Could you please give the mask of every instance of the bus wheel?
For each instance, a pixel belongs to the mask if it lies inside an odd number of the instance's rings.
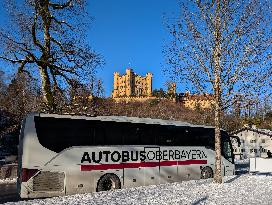
[[[97,192],[102,191],[107,191],[116,189],[120,189],[121,187],[121,183],[118,177],[114,174],[106,174],[102,176],[99,180],[97,186]]]
[[[213,178],[213,170],[209,167],[204,167],[201,172],[201,179],[204,179]]]

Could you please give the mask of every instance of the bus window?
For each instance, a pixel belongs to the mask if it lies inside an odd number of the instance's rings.
[[[34,117],[35,123],[36,131],[38,139],[41,145],[50,150],[56,152],[60,152],[65,149],[74,146],[88,146],[93,145],[93,127],[89,124],[87,120],[83,120],[75,119],[74,120],[65,118],[41,117]]]
[[[105,145],[123,145],[122,126],[123,128],[124,124],[116,122],[111,122],[107,121],[109,122],[102,122],[105,132]]]
[[[201,128],[196,128],[192,130],[190,130],[190,134],[189,134],[191,139],[190,146],[203,146],[208,147],[214,149],[214,144],[215,142],[214,137],[214,133],[211,129]]]
[[[125,127],[124,125],[122,130],[123,138],[123,144],[126,145],[139,145],[140,143],[140,132],[141,132],[139,124],[127,123],[126,123]]]
[[[196,127],[192,128],[188,127],[177,127],[174,135],[176,139],[174,141],[174,145],[179,146],[203,146],[208,147],[214,149],[214,133],[211,129]]]
[[[152,134],[152,129],[148,126],[144,124],[133,123],[119,122],[99,122],[95,130],[95,144],[100,145],[98,144],[105,145],[154,145],[155,143],[155,139]]]
[[[95,121],[91,122],[95,125],[94,138],[94,144],[97,145],[105,145],[106,135],[105,127],[103,126],[103,122]]]
[[[155,125],[149,125],[143,124],[139,124],[139,128],[140,142],[141,145],[154,145],[158,144],[155,142],[157,141],[156,138],[158,135],[156,134],[159,126]]]
[[[190,136],[188,135],[189,133],[188,128],[184,127],[176,127],[175,130],[175,144],[173,145],[178,146],[184,146],[190,144],[189,141],[190,143]]]
[[[232,149],[230,141],[223,141],[222,144],[222,154],[228,161],[233,162]]]
[[[157,127],[157,125],[150,125],[142,124],[142,126],[140,128],[141,132],[140,133],[140,141],[141,145],[157,145],[156,135],[157,134],[153,132],[156,131]]]
[[[176,128],[175,126],[162,126],[160,127],[159,136],[159,145],[164,146],[175,146],[176,144],[177,137]]]

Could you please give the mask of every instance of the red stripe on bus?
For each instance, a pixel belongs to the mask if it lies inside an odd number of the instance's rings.
[[[81,171],[103,170],[114,169],[133,168],[148,167],[167,166],[183,165],[202,164],[207,164],[207,160],[186,160],[184,161],[170,161],[152,162],[141,162],[129,163],[111,164],[105,164],[87,165],[81,165]]]
[[[185,165],[200,164],[207,164],[207,160],[187,160],[185,161],[178,161],[178,165]]]

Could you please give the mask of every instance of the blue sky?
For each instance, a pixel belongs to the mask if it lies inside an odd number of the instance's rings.
[[[88,10],[90,14],[95,18],[88,33],[88,39],[91,45],[95,50],[103,55],[106,63],[100,70],[98,75],[103,80],[106,93],[106,96],[110,96],[113,86],[113,72],[118,71],[123,74],[127,67],[132,67],[137,74],[144,75],[148,72],[153,73],[153,89],[163,87],[167,79],[162,70],[163,70],[164,58],[162,53],[163,47],[167,42],[170,36],[163,24],[163,14],[172,15],[172,13],[178,14],[178,4],[176,0],[94,0],[89,1]]]
[[[110,96],[113,88],[113,72],[117,71],[123,74],[126,68],[131,67],[138,75],[144,75],[148,72],[153,73],[153,89],[160,88],[165,88],[165,83],[168,79],[163,72],[164,58],[162,53],[163,47],[169,41],[170,35],[163,23],[163,16],[172,16],[174,14],[178,15],[178,0],[88,0],[88,12],[94,19],[87,32],[88,37],[87,39],[92,48],[104,57],[105,64],[99,68],[98,77],[103,80],[106,96]],[[3,7],[0,7],[0,25],[5,23],[7,17]],[[10,67],[5,67],[6,74],[11,74],[15,70]],[[181,90],[180,85],[177,90]]]

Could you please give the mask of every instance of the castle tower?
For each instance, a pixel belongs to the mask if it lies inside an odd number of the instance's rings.
[[[126,71],[126,96],[131,96],[132,92],[132,81],[133,75],[134,73],[132,69],[127,68]]]
[[[146,91],[147,95],[148,96],[152,96],[152,73],[147,73],[146,76],[146,85],[147,93]]]
[[[120,76],[119,72],[114,72],[114,88],[112,93],[112,97],[115,98],[119,97],[119,89],[118,91],[119,87],[119,74]]]
[[[176,83],[172,83],[171,86],[171,90],[174,95],[176,94]]]

